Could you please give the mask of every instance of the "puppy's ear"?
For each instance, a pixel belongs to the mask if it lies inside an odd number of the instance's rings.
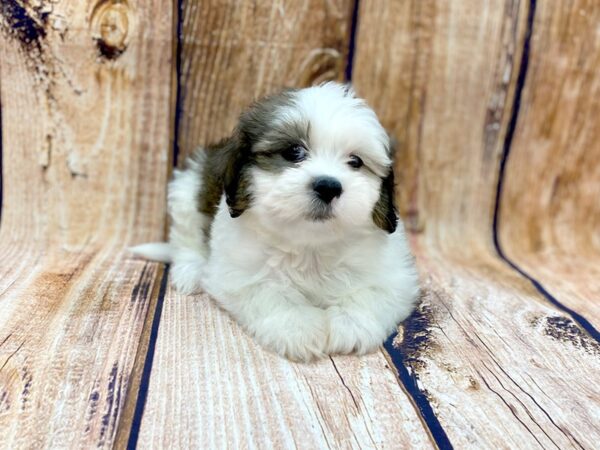
[[[234,218],[239,217],[250,205],[251,200],[250,185],[250,174],[248,170],[251,157],[251,153],[249,145],[245,145],[239,133],[235,133],[232,137],[226,140],[221,150],[222,156],[223,172],[223,185],[226,198],[226,202],[229,208],[230,216]]]
[[[380,196],[375,206],[372,214],[374,223],[380,228],[391,234],[396,230],[398,222],[398,217],[395,205],[395,184],[393,168],[398,144],[393,135],[388,134],[388,154],[391,158],[392,162],[388,175],[382,180]]]
[[[398,218],[394,202],[394,175],[393,170],[390,166],[389,173],[382,181],[380,193],[380,196],[373,210],[372,216],[374,222],[378,227],[391,234],[397,229]]]

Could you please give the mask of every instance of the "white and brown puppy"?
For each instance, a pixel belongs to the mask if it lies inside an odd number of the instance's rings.
[[[412,310],[418,293],[418,280],[402,226],[398,222],[393,202],[393,178],[388,137],[373,111],[345,85],[326,83],[317,87],[287,91],[258,101],[242,114],[233,135],[215,146],[199,150],[190,158],[186,169],[176,172],[169,187],[168,204],[172,222],[168,244],[145,244],[132,249],[135,253],[149,258],[172,263],[172,282],[181,293],[190,293],[205,290],[264,346],[291,359],[305,361],[328,354],[356,352],[362,354],[376,349]]]

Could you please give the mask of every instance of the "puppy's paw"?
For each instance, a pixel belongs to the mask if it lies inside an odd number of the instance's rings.
[[[197,293],[202,290],[202,283],[201,283],[204,266],[201,261],[187,261],[183,262],[175,262],[170,271],[170,279],[172,284],[178,292],[184,295],[189,295]]]
[[[302,362],[307,362],[324,357],[327,343],[327,321],[325,311],[311,307],[296,307],[288,311],[277,313],[263,320],[259,328],[255,331],[255,335],[260,344],[277,353],[293,361]]]
[[[334,306],[327,309],[327,315],[329,323],[329,329],[327,346],[326,351],[330,354],[343,354],[356,353],[360,355],[375,351],[383,342],[386,337],[386,330],[370,316],[366,314]]]

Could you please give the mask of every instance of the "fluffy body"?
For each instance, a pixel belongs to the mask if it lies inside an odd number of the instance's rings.
[[[398,224],[393,207],[393,185],[387,136],[372,110],[346,86],[329,83],[321,86],[290,92],[255,105],[241,117],[234,144],[227,142],[210,150],[199,149],[184,170],[176,171],[169,188],[168,201],[171,224],[168,244],[146,244],[132,250],[151,259],[172,262],[172,282],[179,291],[187,294],[205,290],[264,346],[290,359],[306,361],[329,354],[366,353],[375,350],[404,318],[411,313],[418,294],[418,279],[402,225]],[[326,205],[315,197],[312,181],[324,175],[340,181],[342,193]],[[306,150],[306,158],[289,163],[285,152],[299,146]],[[225,153],[230,146],[229,155],[219,164],[210,162],[211,151]],[[349,165],[349,158],[358,157],[365,164],[358,168]],[[225,186],[214,194],[214,179],[222,179]],[[209,192],[219,200],[212,206],[206,201]]]

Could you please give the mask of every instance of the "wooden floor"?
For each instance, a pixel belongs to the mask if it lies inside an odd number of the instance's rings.
[[[255,0],[207,2],[5,0],[0,5],[0,114],[2,179],[0,243],[0,448],[476,448],[597,448],[600,437],[600,275],[600,40],[600,3],[587,0],[456,1],[404,0],[377,3],[353,0],[294,2]],[[166,183],[170,172],[195,146],[227,135],[240,109],[255,97],[287,84],[297,86],[346,77],[370,103],[397,141],[398,202],[421,275],[423,290],[420,306],[378,352],[364,357],[335,356],[313,364],[294,364],[261,349],[206,295],[183,297],[170,288],[168,267],[135,259],[125,249],[130,245],[164,238]]]

